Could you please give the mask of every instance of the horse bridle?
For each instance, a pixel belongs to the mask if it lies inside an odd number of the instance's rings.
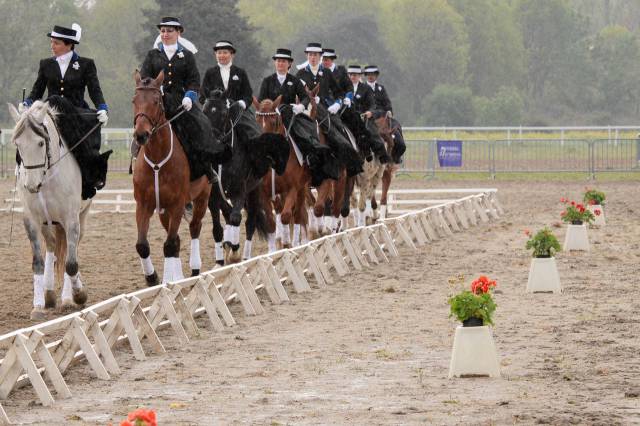
[[[135,115],[133,121],[133,127],[135,127],[138,119],[140,117],[144,118],[152,125],[151,134],[155,133],[164,123],[159,125],[160,120],[164,117],[164,106],[162,100],[162,92],[159,88],[153,87],[141,86],[137,86],[134,91],[142,90],[153,91],[157,91],[160,95],[159,99],[156,103],[157,109],[157,117],[155,120],[148,115],[144,112],[140,112]]]
[[[43,174],[47,174],[46,173],[49,169],[51,165],[50,140],[50,136],[47,128],[43,123],[41,124],[36,122],[29,116],[27,119],[31,124],[39,130],[37,133],[42,136],[45,141],[45,157],[42,163],[37,164],[33,165],[25,165],[23,158],[22,166],[27,170],[32,170],[37,169],[44,168]],[[16,143],[16,148],[20,151]]]

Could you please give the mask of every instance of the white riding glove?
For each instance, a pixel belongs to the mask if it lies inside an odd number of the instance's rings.
[[[387,111],[386,115],[388,116],[386,117],[392,118],[393,116],[393,115],[392,111]]]
[[[192,101],[189,97],[184,97],[181,104],[186,111],[190,111],[192,107],[193,106]]]
[[[344,98],[343,103],[346,107],[351,107],[352,103],[351,99],[347,98]]]
[[[106,125],[108,121],[108,115],[106,110],[98,110],[97,113],[97,120],[103,125],[101,126],[106,126]]]
[[[18,112],[21,114],[30,107],[24,102],[22,102],[18,104]]]
[[[245,102],[243,101],[245,100],[239,100],[237,103],[241,106],[243,110],[246,110],[247,106]]]
[[[315,96],[314,100],[316,104],[316,105],[320,104],[320,98],[317,96]]]
[[[304,105],[302,104],[291,104],[293,112],[296,115],[302,113],[305,109]]]
[[[339,111],[340,107],[340,104],[338,103],[334,103],[334,104],[330,106],[327,108],[328,110],[331,114],[335,114]]]

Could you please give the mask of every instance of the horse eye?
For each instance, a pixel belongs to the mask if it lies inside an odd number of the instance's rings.
[[[38,147],[40,147],[44,146],[44,142],[42,141],[40,141],[38,145],[40,146]]]

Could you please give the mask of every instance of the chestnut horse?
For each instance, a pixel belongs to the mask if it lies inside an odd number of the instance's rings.
[[[310,238],[313,239],[319,236],[330,234],[335,232],[340,229],[346,229],[346,219],[349,214],[349,200],[350,192],[347,191],[349,178],[347,177],[346,166],[342,165],[339,170],[339,176],[338,180],[326,179],[317,187],[317,197],[314,197],[310,190],[308,193],[308,202],[313,206],[309,212],[309,220]],[[307,94],[311,100],[310,104],[312,107],[309,114],[310,118],[316,119],[317,111],[317,107],[314,100],[321,86],[318,83],[312,92],[305,87]],[[327,136],[319,125],[319,140],[322,145],[328,145]],[[342,212],[343,222],[337,222]]]
[[[164,78],[163,71],[154,79],[149,78],[141,79],[140,73],[136,71],[134,76],[136,85],[133,101],[134,123],[134,133],[140,148],[139,156],[145,161],[136,161],[133,175],[134,195],[136,202],[136,220],[138,233],[136,249],[140,257],[147,285],[158,285],[158,276],[151,261],[149,243],[147,237],[151,217],[157,210],[161,222],[167,233],[167,237],[164,243],[164,260],[163,283],[183,278],[180,256],[180,239],[178,233],[185,207],[189,201],[193,201],[193,217],[189,225],[191,238],[191,250],[190,265],[193,275],[199,274],[201,263],[199,248],[199,236],[202,225],[202,219],[206,213],[211,187],[205,175],[190,183],[190,167],[184,150],[165,115],[161,89]]]
[[[276,226],[276,219],[273,214],[273,209],[280,212],[280,220],[283,226],[283,234],[282,243],[284,247],[290,247],[289,234],[289,225],[294,222],[294,241],[299,240],[306,241],[306,230],[308,217],[306,207],[306,194],[311,181],[311,176],[308,166],[300,164],[283,122],[282,117],[277,109],[281,104],[282,96],[278,96],[275,101],[265,99],[259,103],[254,96],[253,103],[256,110],[256,119],[262,128],[263,133],[276,133],[286,137],[290,146],[289,155],[285,171],[281,176],[277,176],[273,169],[263,177],[261,200],[267,216],[268,244],[268,249],[270,253],[276,250],[275,234]]]
[[[374,155],[370,161],[365,161],[363,172],[357,176],[356,181],[360,189],[360,193],[357,201],[356,220],[358,226],[362,226],[374,222],[378,219],[377,204],[375,197],[375,191],[382,178],[385,171],[389,166],[380,163],[377,157]],[[386,117],[381,117],[372,122],[370,118],[366,121],[366,125],[370,132],[374,132],[378,133],[385,143],[385,147],[388,154],[392,151],[394,142],[392,136],[394,130],[390,128]],[[386,192],[384,198],[384,204],[386,209]],[[389,187],[391,179],[388,179],[387,192]]]

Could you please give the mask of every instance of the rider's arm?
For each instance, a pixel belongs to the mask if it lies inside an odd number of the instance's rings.
[[[238,72],[241,84],[240,93],[240,97],[238,100],[244,101],[246,106],[247,107],[251,106],[252,102],[253,93],[251,85],[247,73],[243,70],[239,70]]]
[[[31,105],[33,101],[41,99],[44,94],[46,87],[47,83],[46,78],[44,74],[45,62],[47,60],[41,60],[40,62],[38,74],[37,78],[28,97],[24,100],[27,105]]]
[[[207,95],[211,85],[209,82],[211,80],[213,68],[209,68],[205,73],[202,83],[200,87],[199,96],[199,102],[203,105],[206,101]]]
[[[185,54],[186,64],[186,73],[183,87],[185,91],[185,97],[190,97],[193,103],[197,102],[197,93],[199,92],[200,84],[200,75],[198,71],[196,62],[194,54]]]
[[[295,79],[294,88],[295,88],[295,92],[298,98],[299,102],[305,106],[305,108],[308,107],[310,100],[306,92],[304,85],[300,79]]]
[[[85,67],[85,79],[87,87],[88,93],[95,106],[97,110],[103,110],[107,111],[108,107],[104,99],[102,91],[100,85],[95,64],[92,59],[87,59],[87,63]]]
[[[381,105],[385,111],[392,111],[392,104],[388,95],[385,88],[382,85],[382,91],[381,89],[382,94],[382,105]]]

